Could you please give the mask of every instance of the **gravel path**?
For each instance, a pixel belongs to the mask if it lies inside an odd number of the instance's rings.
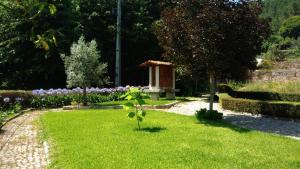
[[[292,120],[263,116],[256,116],[246,113],[236,113],[228,110],[224,110],[220,107],[218,103],[214,103],[214,109],[218,110],[224,114],[224,120],[230,123],[244,128],[262,131],[265,132],[273,133],[289,137],[300,140],[300,120]],[[196,111],[202,108],[208,108],[208,103],[200,99],[193,99],[193,101],[180,103],[173,107],[165,111],[179,114],[190,115],[194,115]]]
[[[0,169],[35,169],[46,168],[48,161],[47,162],[48,156],[48,147],[47,142],[41,143],[38,138],[38,131],[36,127],[33,123],[39,116],[42,112],[30,112],[22,115],[14,119],[6,124],[2,129],[0,133]]]

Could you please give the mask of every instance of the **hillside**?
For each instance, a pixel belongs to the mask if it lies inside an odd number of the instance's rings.
[[[300,0],[264,0],[264,10],[262,16],[263,17],[272,19],[272,28],[274,32],[277,32],[282,22],[286,19],[292,16],[296,15],[300,15]]]

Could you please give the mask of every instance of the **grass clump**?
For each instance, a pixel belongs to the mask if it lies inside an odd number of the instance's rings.
[[[289,81],[285,82],[258,82],[245,84],[244,87],[240,88],[239,91],[256,91],[267,92],[286,93],[294,93],[300,94],[300,81]]]

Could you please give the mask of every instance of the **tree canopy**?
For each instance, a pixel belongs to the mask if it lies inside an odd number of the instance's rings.
[[[0,82],[0,88],[19,89],[48,88],[55,87],[62,87],[66,85],[65,81],[66,77],[64,70],[63,62],[60,57],[60,53],[64,53],[68,54],[70,46],[74,40],[78,39],[80,35],[84,35],[88,41],[95,39],[98,45],[98,49],[102,52],[103,60],[108,63],[108,73],[113,80],[114,78],[115,54],[116,4],[116,0],[50,0],[46,1],[38,0],[26,0],[22,1],[14,0],[2,0],[0,4]],[[160,57],[162,51],[152,30],[152,23],[159,18],[160,12],[158,5],[158,0],[128,0],[123,2],[122,53],[123,62],[122,64],[123,84],[143,84],[147,83],[146,71],[143,71],[136,66],[148,59],[156,59]]]
[[[213,100],[215,93],[215,89],[216,79],[242,79],[247,75],[247,71],[252,70],[256,68],[256,57],[261,51],[261,46],[264,40],[268,35],[268,23],[259,18],[261,11],[261,5],[259,1],[241,0],[237,2],[228,0],[201,0],[203,1],[189,0],[176,2],[165,0],[161,4],[163,8],[161,19],[156,25],[156,32],[157,36],[165,50],[165,54],[166,58],[180,65],[193,74],[199,74],[199,70],[204,70],[211,80],[210,110],[213,110]]]
[[[270,18],[271,20],[272,25],[272,29],[275,33],[276,32],[280,29],[280,27],[284,20],[285,20],[290,17],[297,15],[300,15],[300,1],[298,0],[264,0],[263,2],[264,6],[262,15],[261,16],[265,18]]]
[[[280,35],[285,38],[288,37],[296,39],[299,37],[300,37],[300,14],[299,16],[295,16],[291,17],[284,21],[280,28]]]
[[[68,56],[62,54],[61,56],[64,62],[65,70],[67,77],[67,87],[82,87],[84,88],[93,86],[101,86],[109,83],[109,80],[107,76],[107,63],[100,63],[101,55],[97,48],[97,43],[93,39],[90,43],[85,42],[83,35],[76,44],[75,42],[71,47],[70,55]]]

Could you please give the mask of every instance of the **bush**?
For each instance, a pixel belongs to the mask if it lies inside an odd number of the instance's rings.
[[[197,119],[197,120],[201,121],[202,120],[221,120],[223,117],[223,113],[219,113],[219,112],[215,110],[211,110],[211,111],[206,109],[202,109],[198,111],[197,111],[195,115]]]
[[[278,102],[255,100],[243,99],[227,97],[221,99],[221,105],[223,109],[230,110],[238,112],[245,112],[255,114],[259,114],[270,115],[279,117],[300,118],[300,102],[299,104],[291,102]]]
[[[289,37],[297,39],[300,35],[300,16],[295,16],[291,17],[287,19],[283,22],[279,31],[281,35],[281,36],[285,37]]]
[[[229,85],[225,84],[219,84],[218,87],[218,92],[221,93],[229,93],[233,91],[233,90]]]
[[[0,108],[4,109],[10,107],[12,105],[17,104],[15,103],[21,104],[22,107],[30,107],[31,99],[33,96],[31,92],[32,91],[15,91],[7,90],[3,90],[1,91],[0,92]],[[8,98],[9,101],[7,102],[3,101]]]
[[[81,103],[83,103],[84,99],[84,96],[80,94],[69,94],[67,95],[52,95],[38,96],[34,96],[32,99],[31,106],[35,108],[57,108],[62,107],[67,105],[71,105],[72,102]],[[114,92],[116,93],[106,94],[88,93],[86,97],[86,101],[90,104],[99,103],[110,101],[114,101],[119,100],[119,98],[122,93],[118,92]]]

